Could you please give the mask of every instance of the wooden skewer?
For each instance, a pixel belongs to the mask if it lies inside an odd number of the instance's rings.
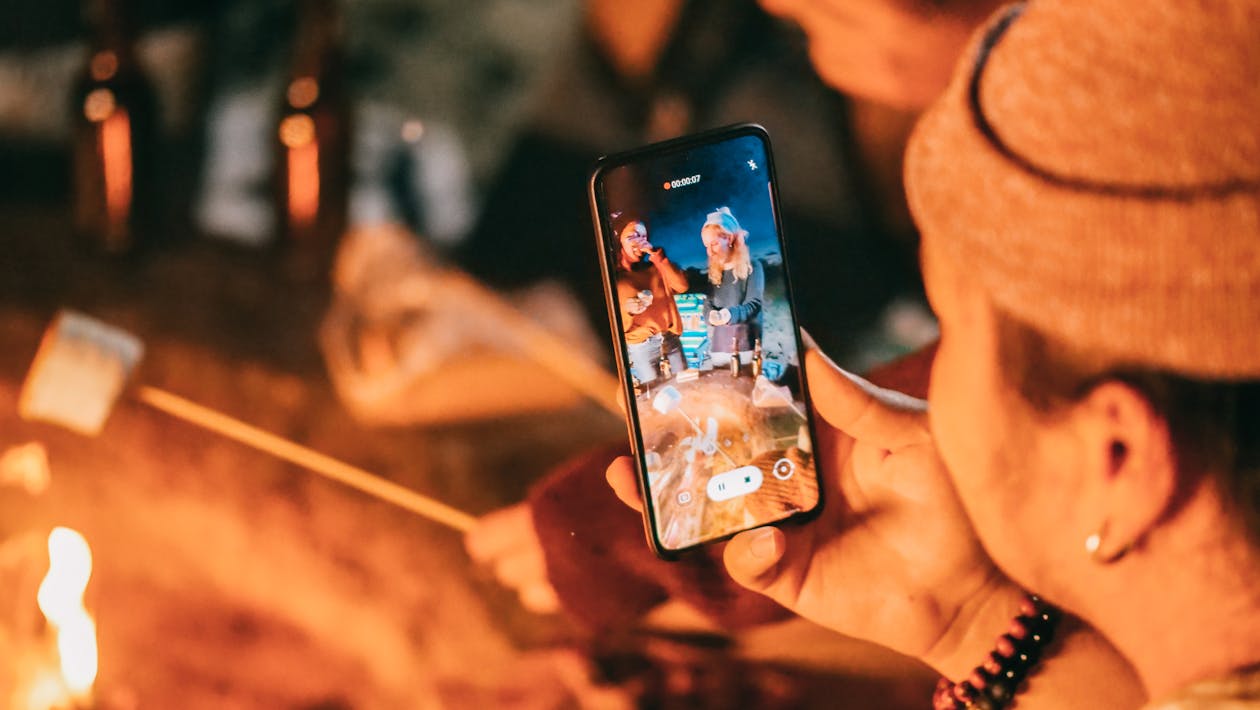
[[[459,531],[468,532],[477,521],[473,516],[373,474],[178,396],[157,388],[142,385],[136,388],[136,397],[153,408],[304,468],[330,479]]]
[[[299,466],[330,479],[459,531],[466,532],[474,526],[476,517],[363,470],[161,389],[140,385],[133,390],[138,400],[168,414]],[[495,315],[529,357],[618,417],[622,415],[617,393],[622,389],[617,378],[593,360],[573,351],[570,345],[534,322],[481,283],[459,270],[451,269],[444,273],[446,285],[463,298],[477,302]],[[80,339],[97,342],[104,338],[103,327],[115,341],[124,337],[138,351],[122,365],[123,377],[139,357],[140,345],[134,337],[83,316],[74,321],[80,330],[91,327],[86,335],[79,333]],[[32,416],[51,420],[90,435],[99,432],[104,416],[83,423],[67,420],[53,401],[50,412],[35,412]],[[38,373],[50,349],[57,345],[60,331],[58,326],[47,331],[31,370]],[[21,410],[29,410],[31,384],[29,375],[23,389]],[[118,342],[113,342],[105,359],[117,360]],[[111,403],[116,392],[105,392]],[[74,361],[76,351],[67,356]]]

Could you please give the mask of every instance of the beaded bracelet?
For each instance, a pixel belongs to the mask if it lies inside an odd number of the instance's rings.
[[[933,710],[1000,710],[1009,704],[1051,640],[1060,617],[1059,611],[1033,595],[1028,595],[1020,604],[1020,614],[1016,616],[1007,632],[997,639],[994,650],[986,661],[975,668],[967,679],[956,684],[943,677],[938,681],[933,698]]]

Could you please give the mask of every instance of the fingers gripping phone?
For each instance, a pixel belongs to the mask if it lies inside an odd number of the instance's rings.
[[[644,523],[651,546],[666,560],[702,544],[719,541],[745,529],[809,517],[822,505],[812,446],[814,427],[801,360],[803,354],[787,270],[768,134],[758,125],[740,125],[666,142],[601,159],[591,177],[589,189],[619,372],[626,394],[629,434],[644,496]]]

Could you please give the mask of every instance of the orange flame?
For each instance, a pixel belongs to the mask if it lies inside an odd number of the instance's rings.
[[[98,672],[98,661],[95,623],[84,606],[83,597],[91,574],[92,558],[88,543],[81,534],[68,528],[58,527],[51,532],[48,541],[50,564],[49,572],[39,587],[37,599],[41,610],[56,633],[62,679],[72,698],[79,700],[89,697]]]

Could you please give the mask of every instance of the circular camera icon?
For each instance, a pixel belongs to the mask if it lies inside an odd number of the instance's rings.
[[[787,458],[780,458],[773,466],[771,472],[778,480],[788,480],[795,474],[795,463]]]

